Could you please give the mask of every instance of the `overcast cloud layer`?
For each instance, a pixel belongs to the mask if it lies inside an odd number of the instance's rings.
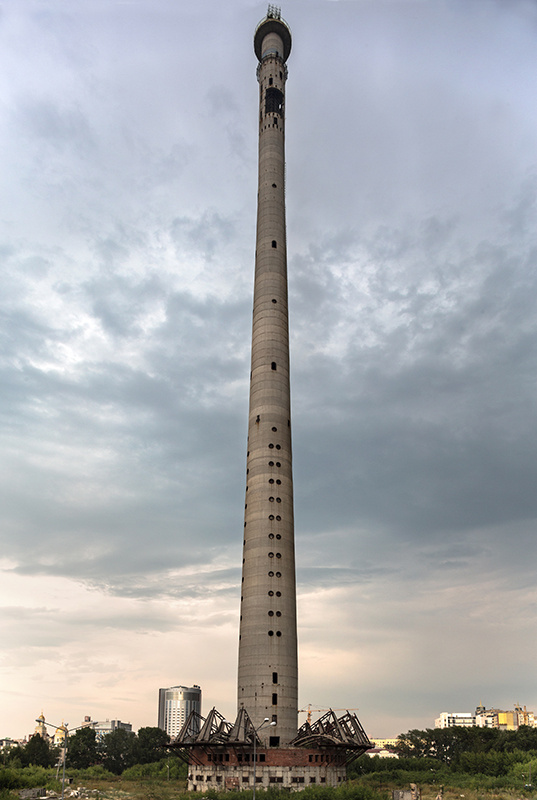
[[[3,173],[0,218],[1,601],[1,736],[29,734],[41,709],[50,722],[118,718],[138,726],[156,724],[158,687],[200,683],[206,711],[214,705],[230,718],[234,716],[256,194],[257,100],[253,31],[267,6],[249,0],[184,4],[169,0],[81,0],[77,3],[21,0],[4,4],[0,15],[0,137]],[[300,705],[357,709],[369,736],[393,736],[411,727],[431,727],[440,711],[472,710],[478,703],[510,709],[518,701],[537,711],[535,676],[537,465],[536,387],[537,363],[537,117],[534,98],[537,69],[537,4],[529,0],[288,0],[282,10],[294,33],[287,94],[287,187],[299,609]]]

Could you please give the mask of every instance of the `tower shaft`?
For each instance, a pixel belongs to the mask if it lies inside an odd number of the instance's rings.
[[[268,717],[275,725],[262,729],[259,734],[268,745],[285,747],[297,734],[297,643],[290,396],[285,203],[285,84],[288,72],[285,63],[291,47],[290,30],[274,8],[256,30],[254,46],[259,62],[257,73],[259,84],[259,170],[248,441],[238,678],[238,705],[245,708],[256,728]]]

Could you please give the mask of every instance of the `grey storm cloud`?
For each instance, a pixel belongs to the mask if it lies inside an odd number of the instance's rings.
[[[58,718],[93,713],[152,725],[156,687],[190,681],[203,684],[206,701],[233,714],[245,458],[256,197],[257,91],[251,33],[266,9],[245,0],[184,8],[167,1],[155,4],[83,2],[67,10],[49,2],[5,8],[0,23],[0,60],[6,85],[1,140],[5,171],[0,217],[0,412],[4,478],[1,485],[4,640],[10,640],[5,706],[12,736],[24,734],[45,702]],[[487,704],[536,703],[531,638],[537,599],[534,591],[536,302],[536,129],[534,112],[537,6],[524,0],[340,2],[290,0],[283,12],[293,29],[286,111],[288,237],[293,391],[293,429],[302,697],[319,705],[357,706],[370,735],[394,735],[411,727],[427,727],[441,710]],[[464,670],[455,656],[465,647]]]

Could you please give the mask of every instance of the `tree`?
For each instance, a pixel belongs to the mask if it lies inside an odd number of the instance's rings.
[[[400,757],[409,758],[422,758],[431,755],[431,732],[429,729],[425,730],[412,729],[405,734],[399,734],[395,751]]]
[[[104,736],[103,741],[103,766],[108,770],[116,774],[120,774],[127,768],[134,765],[135,761],[134,756],[135,740],[136,738],[134,733],[119,728]]]
[[[99,763],[99,753],[95,730],[88,727],[76,730],[75,734],[70,737],[68,742],[67,761],[68,766],[78,769],[86,769],[98,763]]]
[[[164,746],[169,743],[170,739],[169,735],[159,727],[144,727],[139,729],[134,747],[134,753],[135,763],[140,764],[145,764],[159,761],[168,754]]]
[[[47,767],[52,766],[56,760],[56,751],[50,748],[48,741],[43,738],[38,734],[34,734],[29,740],[22,752],[22,762],[24,766],[29,765]]]

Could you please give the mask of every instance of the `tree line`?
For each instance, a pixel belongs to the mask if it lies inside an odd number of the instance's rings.
[[[136,765],[143,765],[158,762],[167,756],[168,752],[165,747],[170,741],[169,735],[158,727],[145,727],[139,729],[137,734],[122,729],[118,729],[102,737],[97,737],[95,730],[88,728],[78,730],[68,738],[66,767],[74,769],[86,769],[96,766],[101,766],[106,770],[117,775]],[[25,746],[15,746],[5,753],[5,766],[22,767],[33,766],[50,767],[56,764],[61,755],[59,747],[52,745],[38,734],[34,734]]]
[[[404,758],[433,758],[451,766],[458,767],[468,760],[468,755],[529,753],[537,756],[537,728],[522,726],[517,730],[502,730],[491,728],[454,726],[449,728],[441,729],[410,730],[405,734],[399,735],[396,748],[397,755]]]

